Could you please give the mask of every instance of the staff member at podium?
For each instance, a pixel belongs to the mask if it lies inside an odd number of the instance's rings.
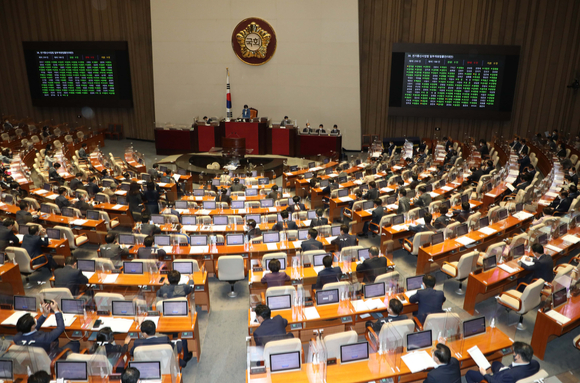
[[[311,134],[313,132],[313,128],[312,130],[309,123],[306,123],[306,125],[302,132],[307,134]]]
[[[323,126],[323,124],[320,124],[319,127],[316,132],[319,134],[325,134],[327,133]]]
[[[246,122],[250,122],[249,121],[251,115],[250,110],[248,106],[249,105],[244,105],[242,113],[242,117]]]
[[[334,123],[333,128],[330,133],[333,134],[340,134],[340,130],[338,129],[336,123],[335,125]]]
[[[284,116],[284,118],[281,122],[280,125],[282,126],[291,125],[292,123],[288,116]]]

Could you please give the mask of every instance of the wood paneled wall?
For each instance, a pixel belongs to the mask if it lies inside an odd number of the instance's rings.
[[[72,126],[106,127],[108,123],[122,123],[127,137],[154,140],[154,108],[150,0],[1,0],[0,5],[0,113],[21,117],[30,117],[37,121],[52,119],[56,123],[68,122]],[[32,106],[25,65],[22,45],[22,41],[128,41],[129,57],[131,69],[134,107],[129,109],[103,108],[94,108],[94,118],[77,118],[81,113],[81,108],[38,108]]]
[[[580,131],[580,92],[565,87],[575,78],[580,78],[580,1],[575,0],[359,0],[359,19],[362,134],[379,133],[381,137],[402,136],[438,137],[449,135],[456,139],[472,136],[490,138],[494,135],[509,136],[513,134],[530,135],[534,132],[557,128],[575,135]],[[520,64],[513,111],[511,121],[469,120],[388,116],[391,50],[391,43],[487,44],[494,45],[521,45]],[[442,128],[439,133],[435,131],[436,126]]]

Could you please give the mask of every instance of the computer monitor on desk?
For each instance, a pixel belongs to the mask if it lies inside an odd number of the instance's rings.
[[[486,333],[486,324],[485,317],[479,317],[473,319],[467,320],[463,322],[463,330],[464,338],[477,335]]]
[[[160,246],[170,246],[170,236],[168,235],[154,235],[154,241],[155,245]]]
[[[62,239],[61,238],[61,234],[60,229],[48,228],[46,230],[47,235],[49,239],[58,240]]]
[[[81,271],[90,272],[95,272],[95,260],[88,260],[81,259],[77,260],[77,269]]]
[[[271,260],[276,259],[280,262],[280,270],[285,270],[286,268],[286,259],[284,258],[267,258],[265,261],[264,270],[269,270],[269,264]]]
[[[348,189],[339,189],[337,192],[337,197],[339,198],[346,197],[350,194],[349,193]]]
[[[234,209],[244,209],[245,205],[245,201],[241,200],[235,200],[231,202],[231,208]]]
[[[163,301],[163,316],[188,316],[188,301]]]
[[[88,210],[86,214],[86,218],[90,220],[100,220],[100,216],[99,211],[95,210]]]
[[[482,264],[483,262],[483,270],[484,272],[492,269],[496,267],[497,265],[497,261],[496,254],[493,254],[483,259]]]
[[[172,264],[172,269],[176,271],[178,271],[182,274],[186,275],[190,275],[194,273],[193,268],[193,263],[191,262],[175,262],[175,260]]]
[[[301,358],[300,351],[293,351],[293,352],[270,354],[270,373],[276,373],[292,371],[299,371],[301,368]]]
[[[556,291],[552,294],[552,298],[553,308],[555,309],[567,303],[567,289],[568,288],[564,287],[563,288]]]
[[[334,225],[332,226],[331,227],[331,236],[339,236],[341,234],[340,229],[341,231],[341,226],[339,225]]]
[[[374,201],[368,200],[363,202],[362,209],[365,210],[373,209],[374,205]]]
[[[216,201],[203,201],[203,209],[210,210],[215,210],[216,208]]]
[[[163,225],[165,222],[165,217],[162,215],[158,214],[155,214],[151,215],[151,221],[155,224],[159,225]]]
[[[181,216],[182,225],[196,225],[196,216],[192,215],[185,215]]]
[[[363,360],[369,359],[369,346],[368,342],[359,342],[361,343],[348,344],[340,346],[340,350],[341,364],[351,363]]]
[[[32,296],[21,296],[15,295],[13,298],[13,306],[15,311],[23,311],[36,312],[37,310],[36,301],[36,297]]]
[[[358,260],[363,261],[370,258],[369,248],[361,248],[363,249],[358,249],[357,252]]]
[[[136,239],[134,235],[132,234],[119,234],[119,240],[118,238],[119,244],[127,246],[131,246],[135,245],[136,241]]]
[[[416,275],[418,276],[408,277],[406,280],[406,290],[409,291],[417,290],[421,288],[423,283],[423,279],[424,275]]]
[[[274,203],[273,199],[269,198],[264,199],[260,200],[260,207],[262,208],[273,207],[274,205]]]
[[[320,183],[319,187],[322,188],[324,188],[328,186],[330,182],[328,181],[330,180],[321,180]],[[331,170],[329,169],[328,169],[326,170]]]
[[[140,372],[139,380],[145,382],[149,380],[161,380],[162,376],[161,375],[161,361],[153,361],[151,362],[129,362],[129,367],[135,368]]]
[[[418,350],[426,348],[430,348],[432,345],[432,330],[426,330],[421,332],[409,333],[407,335],[407,352]]]
[[[67,314],[82,315],[84,312],[84,305],[85,301],[81,299],[70,299],[62,298],[61,301],[61,305],[62,305],[61,309],[63,313],[63,314]]]
[[[63,379],[66,381],[77,381],[86,382],[89,380],[87,362],[85,361],[56,361],[56,379]]]
[[[194,189],[193,191],[193,195],[199,197],[203,197],[205,193],[205,190],[203,189]]]
[[[207,235],[191,235],[190,238],[190,246],[207,246]]]
[[[247,189],[246,190],[246,196],[257,196],[258,194],[258,189],[254,188],[249,188]]]
[[[271,310],[283,310],[290,309],[291,307],[291,294],[286,294],[282,295],[270,296],[266,297],[267,305],[270,309]]]
[[[228,225],[228,216],[214,216],[213,219],[213,224],[216,225]]]
[[[307,213],[307,219],[312,220],[312,219],[316,219],[317,218],[316,211],[314,210],[309,210]]]
[[[404,216],[403,214],[399,214],[392,218],[392,225],[396,225],[403,224],[404,222]]]
[[[126,206],[127,204],[127,197],[125,196],[117,196],[117,204]]]
[[[456,237],[459,237],[467,234],[468,232],[468,224],[466,223],[462,223],[462,224],[456,227]]]
[[[339,289],[329,289],[327,290],[320,290],[316,291],[316,301],[317,305],[323,305],[330,304],[339,303]]]
[[[237,245],[243,245],[244,243],[244,234],[240,234],[236,233],[237,234],[226,234],[226,238],[225,238],[227,247],[228,246]]]
[[[188,209],[188,201],[175,201],[175,208],[178,209]]]
[[[263,177],[258,179],[258,184],[261,185],[265,185],[269,184],[269,178],[267,177]]]
[[[0,362],[0,379],[5,380],[14,380],[13,369],[13,361],[8,359],[1,359]]]
[[[363,285],[363,294],[365,299],[367,299],[377,297],[385,296],[385,283],[381,282],[380,283],[368,284]]]
[[[258,224],[260,224],[261,220],[261,215],[259,214],[247,214],[246,217],[246,223],[251,220],[253,220]]]
[[[510,254],[512,258],[513,259],[517,259],[524,255],[525,253],[525,246],[523,243],[517,246],[516,246],[510,250]]]
[[[444,242],[444,233],[442,232],[437,232],[431,236],[431,246],[436,245]]]
[[[325,253],[327,254],[319,254],[313,255],[312,259],[312,263],[314,267],[324,266],[323,261],[323,259],[328,255],[332,255],[329,253]]]
[[[123,262],[123,272],[126,274],[143,274],[143,262]]]
[[[262,234],[263,243],[265,244],[270,243],[276,243],[280,241],[280,237],[279,232],[273,231],[275,232],[267,232]]]
[[[134,301],[116,300],[111,301],[112,307],[111,311],[113,316],[135,316],[135,306]]]

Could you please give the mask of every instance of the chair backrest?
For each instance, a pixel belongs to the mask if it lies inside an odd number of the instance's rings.
[[[345,292],[348,292],[349,288],[349,282],[345,281],[341,281],[337,282],[325,283],[322,289],[323,290],[327,290],[338,289],[341,294]]]
[[[393,330],[396,331],[403,340],[403,346],[406,347],[407,343],[406,335],[409,333],[413,333],[415,328],[415,322],[411,319],[389,322],[385,323],[381,328],[381,332]]]
[[[422,245],[429,242],[431,237],[431,236],[436,233],[432,231],[428,231],[424,232],[420,232],[415,235],[413,239],[413,248],[412,255],[418,255],[419,249]]]
[[[299,351],[300,353],[300,358],[302,358],[302,346],[300,338],[291,338],[293,339],[288,339],[273,341],[268,342],[264,347],[263,356],[265,363],[265,367],[270,368],[270,354],[284,353],[288,352]]]
[[[544,280],[540,278],[536,281],[528,285],[525,289],[520,298],[522,302],[522,307],[518,313],[522,314],[527,312],[533,309],[539,305],[541,301],[541,295],[542,289],[544,285]]]
[[[461,319],[457,313],[434,313],[426,315],[425,321],[423,327],[424,330],[432,329],[432,339],[436,341],[439,337],[439,335],[446,336],[445,332],[447,331],[460,330]],[[456,334],[460,334],[457,331]]]
[[[481,212],[477,212],[477,213],[470,215],[467,221],[468,225],[468,226],[473,227],[473,226],[478,224],[481,217]]]
[[[466,254],[462,255],[458,262],[457,269],[458,269],[456,279],[461,280],[467,278],[476,265],[476,261],[479,255],[479,251],[473,251]]]
[[[61,232],[64,236],[68,240],[70,248],[73,249],[77,247],[75,243],[75,239],[74,235],[72,231],[69,227],[61,226],[55,226],[56,229],[60,229]]]
[[[71,292],[69,288],[64,287],[59,288],[53,287],[54,288],[41,289],[40,293],[43,299],[54,300],[59,304],[59,307],[62,307],[61,301],[64,297],[64,299],[75,299]]]
[[[485,254],[485,258],[486,258],[495,254],[496,256],[502,254],[504,249],[507,243],[501,242],[490,245],[487,249]],[[499,261],[499,256],[498,259],[498,263]]]
[[[312,264],[312,260],[314,255],[326,254],[326,251],[322,250],[308,250],[310,251],[306,251],[302,252],[303,262],[304,263],[308,263]]]
[[[325,336],[323,340],[327,350],[327,357],[340,359],[341,354],[340,353],[341,346],[344,345],[355,343],[358,341],[358,336],[357,331],[351,330],[345,332],[327,335]]]
[[[14,367],[14,374],[27,374],[28,369],[34,372],[43,370],[51,375],[51,360],[44,349],[40,347],[30,346],[22,346],[14,344],[10,346],[2,357],[5,359],[9,359],[14,361],[13,365]]]
[[[176,297],[178,298],[173,298],[162,300],[158,300],[156,303],[156,310],[162,313],[163,311],[163,305],[165,301],[169,302],[182,301],[188,302],[188,298],[186,297]]]
[[[288,285],[289,286],[284,286],[270,287],[266,289],[265,296],[266,300],[269,296],[277,296],[289,294],[291,295],[291,302],[292,306],[294,303],[294,299],[296,292],[296,288],[295,290],[294,286]]]
[[[192,270],[195,272],[200,271],[199,265],[197,261],[198,260],[188,259],[177,259],[173,261],[174,265],[176,263],[191,263],[192,265]]]
[[[104,258],[94,258],[95,264],[95,270],[99,270],[111,271],[115,268],[113,263],[110,259]]]
[[[58,214],[61,214],[60,208],[55,203],[45,202],[43,203],[48,206]]]
[[[389,287],[389,282],[394,280],[397,279],[400,281],[400,286],[404,286],[403,280],[400,275],[398,271],[392,271],[376,276],[374,283],[378,283],[382,282],[385,283],[385,291],[388,291]]]
[[[526,378],[521,379],[515,382],[518,383],[532,383],[540,381],[544,381],[542,380],[550,375],[544,369],[540,369],[537,373],[533,375]]]
[[[175,352],[172,346],[167,344],[161,344],[163,345],[140,346],[136,347],[133,353],[133,361],[157,361],[161,362],[161,374],[166,375],[172,374],[179,370]]]
[[[70,361],[82,361],[87,363],[89,374],[99,371],[105,374],[111,374],[113,367],[105,354],[84,354],[70,353],[65,360]]]
[[[7,247],[5,250],[7,257],[17,263],[19,267],[21,273],[30,274],[34,272],[34,270],[31,266],[31,259],[26,249],[18,247]]]
[[[287,268],[288,266],[288,261],[287,254],[283,252],[276,252],[272,253],[264,254],[262,258],[262,266],[264,266],[265,268],[266,261],[270,259],[277,259],[284,258],[286,265]],[[268,269],[263,269],[266,270]]]
[[[380,228],[380,233],[382,233],[382,230],[384,226],[390,226],[392,223],[392,219],[397,215],[395,214],[389,214],[381,217],[381,220],[379,224]]]
[[[94,298],[97,311],[112,311],[112,301],[117,300],[126,300],[124,294],[114,293],[100,292],[95,294]]]
[[[220,256],[218,259],[218,276],[219,280],[224,281],[234,281],[243,280],[245,277],[244,261],[242,256]]]
[[[350,259],[357,258],[358,261],[358,250],[364,248],[361,246],[349,246],[343,248],[340,253],[341,257],[340,261],[344,260],[345,259],[352,260]]]

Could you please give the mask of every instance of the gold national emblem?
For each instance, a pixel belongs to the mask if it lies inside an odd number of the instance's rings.
[[[271,25],[264,20],[256,18],[250,18],[244,20],[237,25],[233,32],[232,41],[232,46],[234,51],[240,60],[250,65],[262,65],[271,59],[276,49],[276,35]]]

